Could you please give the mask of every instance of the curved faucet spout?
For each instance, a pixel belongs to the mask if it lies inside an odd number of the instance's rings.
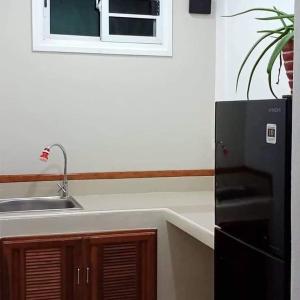
[[[67,198],[69,195],[68,185],[67,170],[67,163],[68,165],[67,154],[65,149],[62,144],[56,143],[49,146],[45,147],[40,156],[40,159],[43,161],[48,161],[49,156],[50,152],[53,147],[58,147],[62,151],[64,158],[64,172],[62,185],[58,184],[58,185],[60,189],[59,191],[62,191],[62,196],[63,198]]]

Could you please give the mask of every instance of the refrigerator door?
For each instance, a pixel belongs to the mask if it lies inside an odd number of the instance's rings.
[[[285,300],[289,299],[289,276],[286,265],[283,260],[271,256],[246,245],[225,234],[220,231],[216,230],[215,265],[215,300]]]
[[[216,178],[215,182],[216,200],[216,224],[225,232],[272,255],[282,258],[289,257],[290,251],[290,168],[291,146],[291,100],[259,100],[257,101],[225,101],[216,103]]]

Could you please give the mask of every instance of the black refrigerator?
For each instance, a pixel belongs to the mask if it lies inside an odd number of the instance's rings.
[[[277,100],[236,101],[228,101],[216,102],[216,129],[215,162],[216,175],[215,181],[215,300],[290,300],[291,223],[290,217],[291,171],[291,140],[292,100],[288,98]]]

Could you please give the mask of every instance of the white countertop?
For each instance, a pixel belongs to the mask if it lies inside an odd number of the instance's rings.
[[[104,194],[100,195],[75,196],[74,198],[83,206],[84,210],[53,212],[55,211],[39,212],[28,212],[4,214],[0,215],[0,222],[1,236],[12,236],[15,231],[17,235],[22,235],[22,230],[24,227],[24,235],[29,233],[25,229],[29,227],[24,221],[30,221],[31,226],[37,226],[37,220],[48,219],[56,220],[58,223],[65,219],[66,226],[74,218],[80,219],[83,225],[82,231],[86,228],[82,217],[89,221],[94,217],[111,214],[115,217],[116,213],[121,214],[125,212],[127,217],[131,214],[136,214],[141,211],[145,219],[148,212],[160,213],[165,220],[179,228],[211,248],[214,248],[214,195],[212,191],[193,192],[167,192],[145,193]],[[59,233],[58,227],[55,229],[53,233]],[[29,232],[33,234],[32,228]],[[78,224],[77,229],[80,228]]]
[[[118,210],[161,209],[164,213],[166,220],[185,231],[194,237],[212,248],[214,247],[214,193],[211,191],[201,191],[197,192],[173,192],[151,193],[123,194],[98,195],[80,196],[76,198],[86,211],[96,211],[100,210],[105,211]]]

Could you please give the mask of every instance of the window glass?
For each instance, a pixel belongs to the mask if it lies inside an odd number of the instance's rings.
[[[156,20],[154,19],[148,19],[132,18],[114,17],[110,17],[109,20],[109,33],[112,35],[122,35],[141,36],[145,36],[154,37],[156,34]]]
[[[99,12],[96,8],[95,4],[95,0],[50,0],[50,34],[68,35],[91,36],[100,36],[100,28],[99,24],[100,20],[100,16]]]
[[[144,15],[159,15],[159,1],[151,0],[109,0],[109,12],[112,13],[137,14]]]

